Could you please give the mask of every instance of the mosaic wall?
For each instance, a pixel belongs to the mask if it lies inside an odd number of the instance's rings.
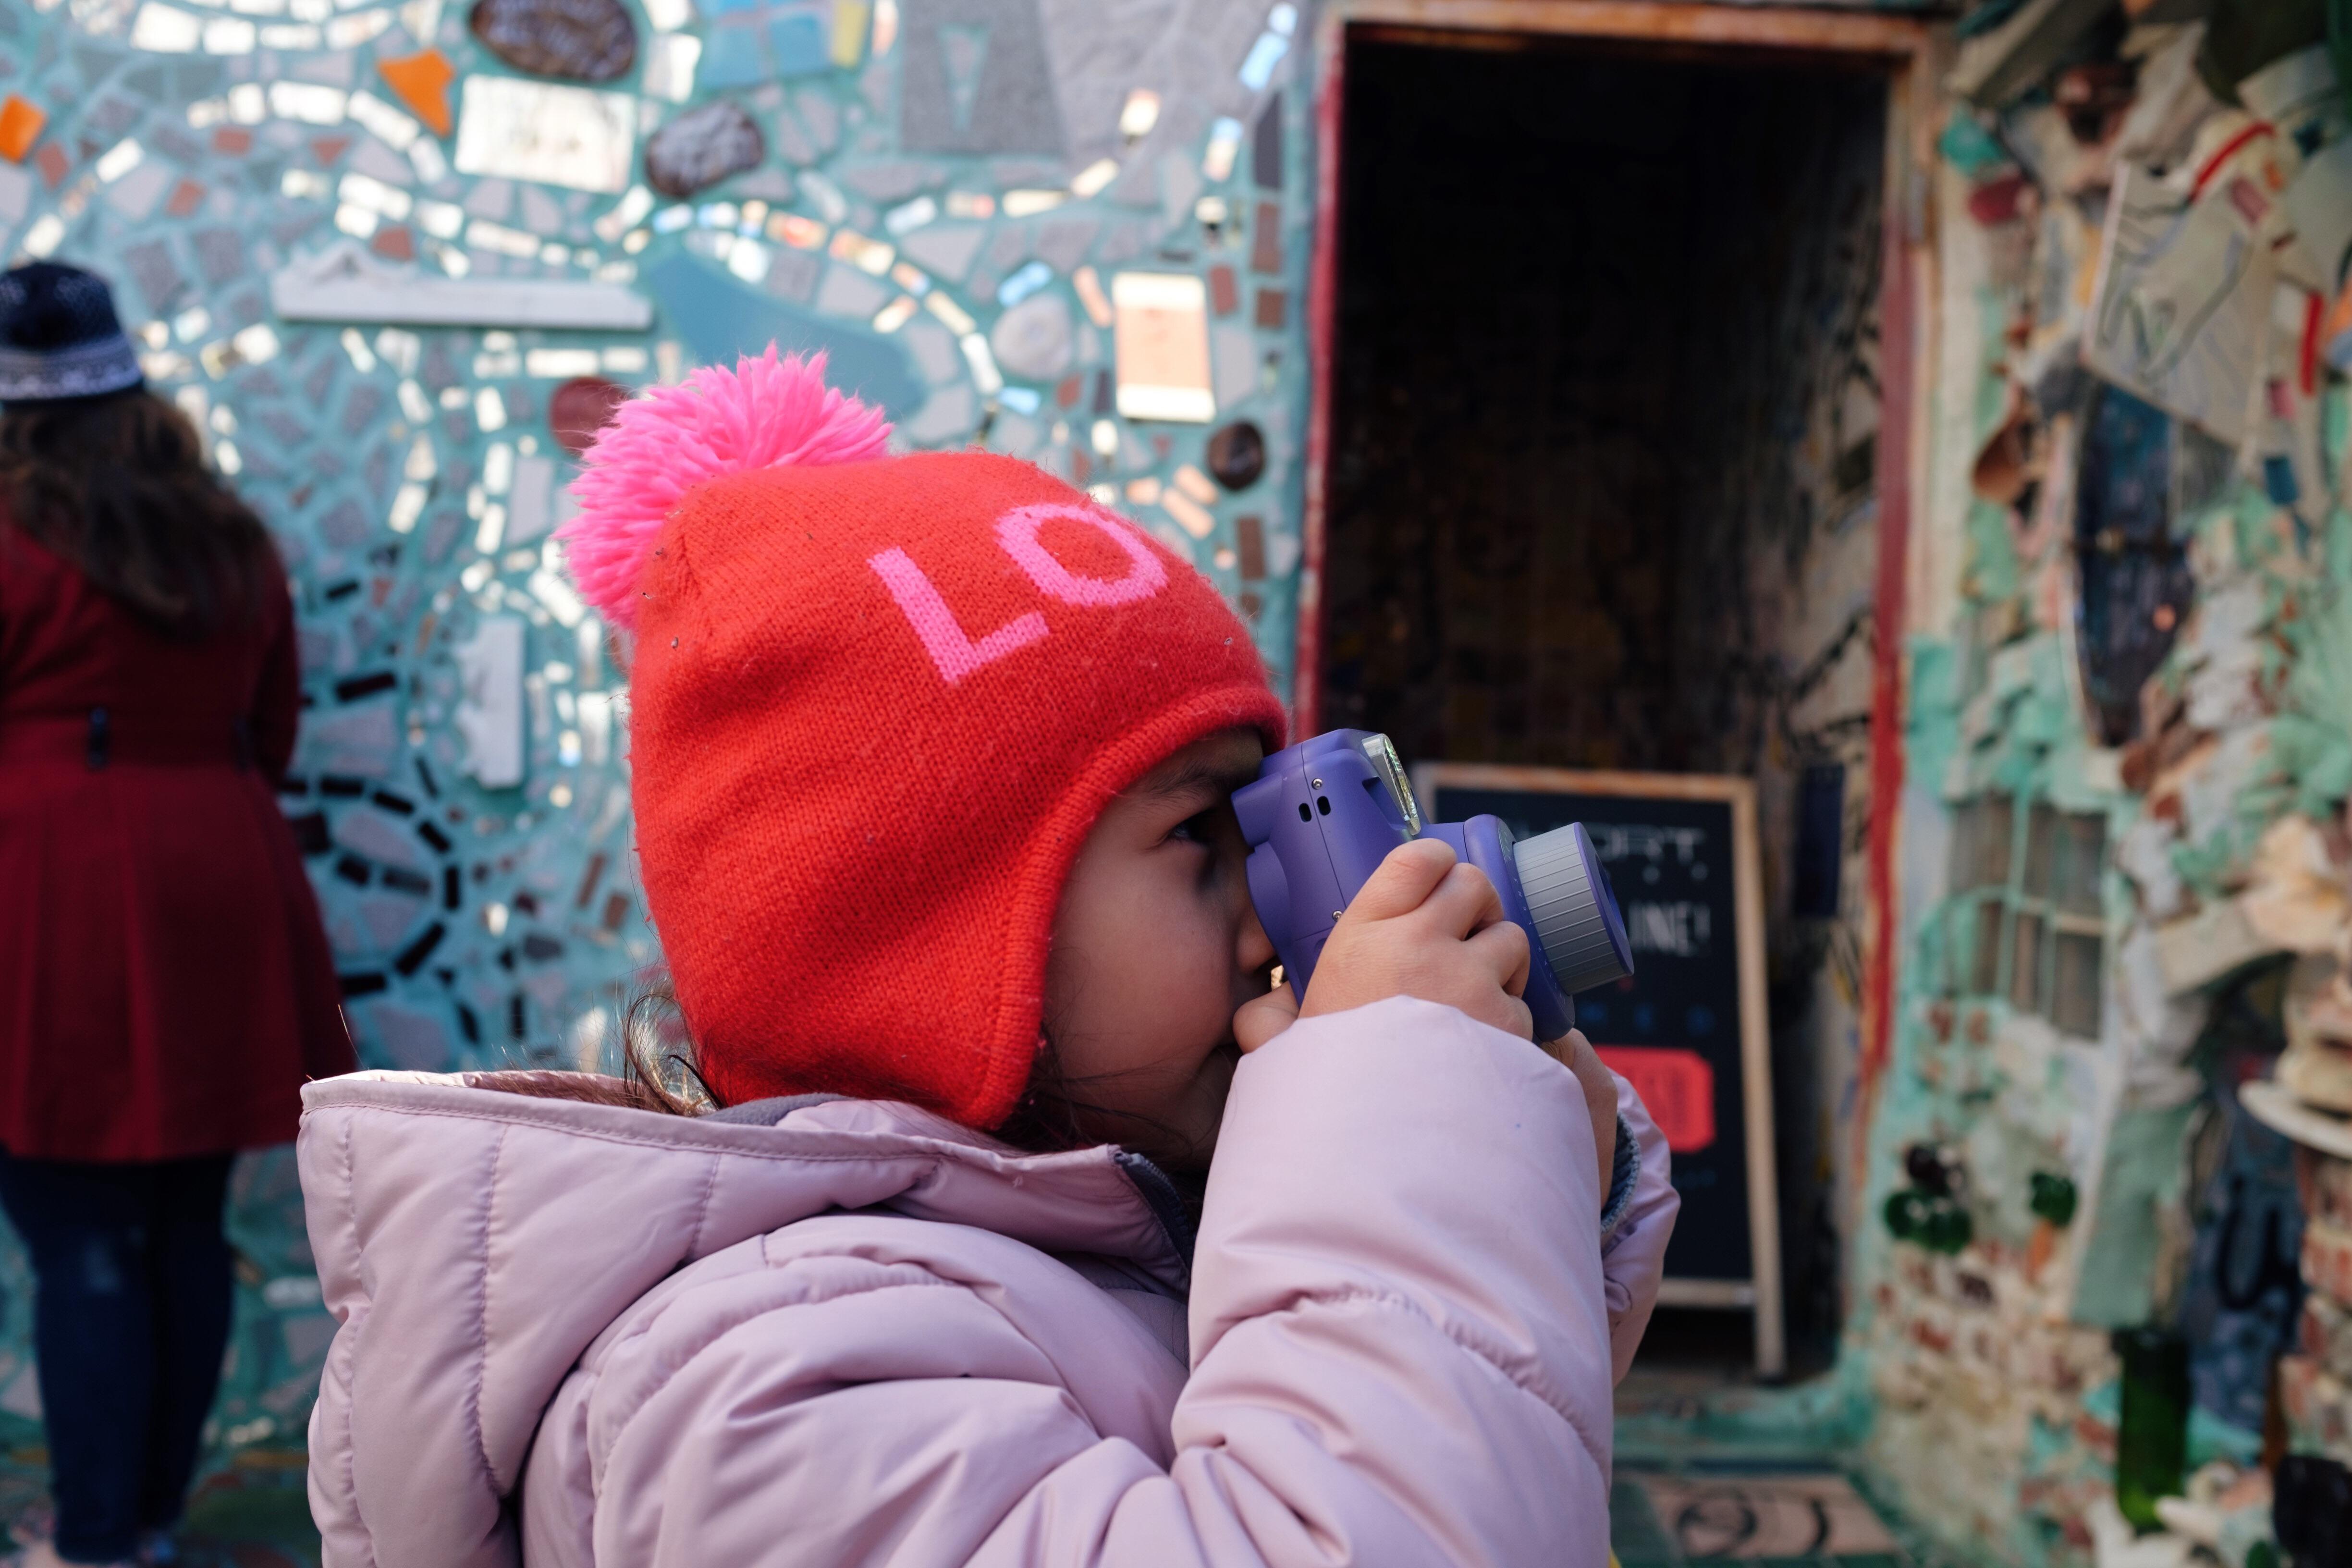
[[[2113,1329],[2177,1329],[2189,1338],[2190,1461],[2218,1479],[2255,1458],[2273,1363],[2294,1338],[2301,1217],[2286,1142],[2240,1110],[2240,1085],[2273,1073],[2284,1044],[2327,1006],[2347,924],[2344,879],[2352,555],[2340,225],[2352,222],[2344,98],[2315,29],[2251,58],[2216,58],[2229,6],[2212,21],[2076,38],[2058,69],[1946,108],[1935,206],[1942,364],[1926,525],[1946,563],[1911,647],[1898,1016],[1866,1173],[1863,1282],[1845,1367],[1875,1404],[1865,1458],[1944,1541],[1977,1557],[2017,1563],[2085,1562],[2131,1539],[2113,1498],[2120,1418]],[[2268,1531],[2269,1482],[2257,1472],[2227,1494],[2260,1519],[2223,1542],[2230,1563]],[[2158,315],[2193,300],[2176,336],[2155,331]]]
[[[285,805],[310,856],[365,1063],[425,1070],[486,1064],[609,1065],[617,1017],[656,953],[632,872],[625,768],[626,653],[567,588],[553,542],[573,453],[618,393],[774,342],[828,353],[834,379],[888,409],[905,447],[982,446],[1030,458],[1124,510],[1207,574],[1245,611],[1286,684],[1297,548],[1308,109],[1296,81],[1308,19],[1265,0],[34,0],[0,8],[0,252],[87,263],[111,274],[153,384],[210,432],[215,459],[277,531],[299,597],[307,715]],[[233,1216],[246,1291],[216,1435],[223,1449],[297,1441],[331,1326],[310,1278],[289,1157],[273,1152],[242,1163]],[[22,1264],[0,1251],[0,1419],[36,1417]]]
[[[2352,109],[2316,7],[2213,3],[2145,26],[1988,3],[1963,15],[1916,230],[1931,248],[1928,446],[1912,527],[1894,1052],[1864,1090],[1853,1292],[1836,1369],[1799,1388],[1655,1402],[1619,1419],[1620,1456],[1780,1458],[1843,1441],[1875,1488],[1961,1561],[2030,1564],[2187,1561],[2193,1546],[2240,1568],[2273,1547],[2312,1555],[2352,1457],[2345,1118],[2352,1108]],[[2116,1331],[2177,1334],[2185,1346],[2190,1509],[2137,1542],[2116,1487],[2124,1417]],[[2273,1415],[2291,1455],[2276,1483],[2256,1462]]]

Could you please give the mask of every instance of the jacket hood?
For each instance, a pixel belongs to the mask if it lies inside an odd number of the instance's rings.
[[[322,1531],[361,1552],[345,1560],[453,1563],[514,1560],[501,1505],[517,1485],[541,1416],[575,1362],[625,1310],[683,1264],[823,1212],[876,1208],[984,1229],[1047,1250],[1125,1259],[1180,1291],[1186,1283],[1185,1226],[1157,1171],[1112,1147],[1028,1155],[909,1104],[847,1100],[773,1100],[698,1119],[640,1109],[619,1080],[580,1074],[363,1072],[309,1084],[298,1151],[308,1226],[327,1305],[341,1322],[323,1376],[347,1392],[313,1412],[310,1449],[343,1462],[311,1468],[311,1507]],[[388,1554],[361,1521],[363,1511],[420,1522],[431,1536]],[[331,1407],[348,1430],[320,1431]]]

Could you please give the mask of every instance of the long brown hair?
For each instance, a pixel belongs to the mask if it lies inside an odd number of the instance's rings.
[[[98,588],[166,637],[193,641],[250,621],[263,607],[273,576],[270,536],[257,517],[205,465],[198,433],[179,409],[142,387],[96,397],[9,405],[0,412],[0,491],[6,522],[76,567]]]

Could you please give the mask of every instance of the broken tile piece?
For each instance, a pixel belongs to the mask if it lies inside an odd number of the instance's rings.
[[[494,175],[614,194],[625,190],[632,176],[638,101],[631,95],[484,75],[469,75],[464,81],[457,145],[451,160],[461,174]]]
[[[0,156],[16,163],[22,163],[38,138],[47,120],[45,111],[20,95],[12,93],[0,102]]]
[[[1219,317],[1229,316],[1238,310],[1240,302],[1240,290],[1234,268],[1221,264],[1211,268],[1208,275],[1212,310]]]
[[[168,216],[178,218],[187,217],[194,213],[201,203],[205,192],[205,187],[194,180],[182,178],[173,189],[164,209]]]
[[[173,177],[169,170],[159,163],[146,162],[110,187],[105,194],[109,204],[134,222],[144,220],[162,198]]]
[[[1262,432],[1256,425],[1244,419],[1223,426],[1213,434],[1207,445],[1205,458],[1209,472],[1229,490],[1245,489],[1262,475],[1265,459],[1265,442]],[[1249,559],[1246,549],[1243,559]]]
[[[2280,951],[2258,933],[2235,900],[2212,903],[2198,913],[2166,924],[2156,930],[2157,955],[2168,994],[2176,996],[2203,985],[2250,962]]]
[[[1121,273],[1113,279],[1112,293],[1117,320],[1118,409],[1127,418],[1206,423],[1215,416],[1215,402],[1210,380],[1205,286],[1193,274]]]
[[[35,166],[39,170],[47,184],[53,188],[61,183],[71,166],[71,160],[64,149],[52,141],[41,145],[34,159]]]
[[[675,199],[684,199],[733,174],[756,167],[765,155],[764,139],[752,119],[732,101],[720,100],[706,104],[667,123],[650,139],[644,153],[647,182],[656,190]]]
[[[527,624],[520,616],[499,615],[481,618],[472,637],[456,647],[465,697],[454,716],[454,725],[467,749],[465,766],[487,789],[512,788],[524,781],[527,758],[523,676]]]
[[[1074,326],[1066,301],[1057,292],[1029,297],[1003,313],[991,330],[989,341],[997,361],[1007,373],[1024,380],[1045,381],[1062,375],[1072,363]]]
[[[455,123],[446,91],[457,72],[440,49],[428,47],[415,55],[379,60],[378,70],[399,100],[436,135],[446,138],[453,133]]]
[[[1214,517],[1196,501],[1180,490],[1170,488],[1160,494],[1160,503],[1184,529],[1193,540],[1206,539],[1214,529]]]
[[[1110,301],[1102,289],[1097,276],[1093,267],[1080,267],[1072,275],[1072,281],[1089,317],[1097,327],[1109,327],[1113,324],[1114,314]]]
[[[614,411],[630,395],[627,389],[600,377],[579,377],[562,384],[550,397],[548,417],[550,428],[556,440],[575,456],[586,450]]]
[[[2305,953],[2332,952],[2352,910],[2347,905],[2342,873],[2332,864],[2323,831],[2306,816],[2288,814],[2270,825],[2252,854],[2252,883],[2240,897],[2237,904],[2257,936],[2273,947]]]
[[[1266,576],[1266,552],[1264,523],[1260,517],[1253,514],[1235,519],[1235,531],[1240,575],[1244,581],[1261,581]]]
[[[905,255],[939,278],[955,281],[965,278],[987,231],[978,225],[939,223],[907,235],[900,243]]]
[[[837,68],[847,69],[856,68],[863,58],[871,12],[868,0],[835,0],[831,37],[831,64]]]
[[[1279,274],[1283,269],[1283,247],[1280,229],[1281,216],[1279,205],[1269,201],[1256,204],[1251,264],[1253,271],[1262,274]]]
[[[123,262],[152,311],[160,316],[171,310],[185,288],[185,281],[173,261],[169,245],[159,240],[127,247],[122,253]]]
[[[901,146],[909,153],[1063,154],[1064,136],[1040,10],[1034,0],[902,0],[899,32]]]
[[[244,243],[235,230],[224,226],[196,230],[189,238],[208,285],[217,288],[242,275],[248,265]]]
[[[715,7],[722,13],[707,37],[698,80],[703,87],[751,88],[779,79],[821,74],[832,68],[825,17],[807,4],[784,0],[777,5],[733,4]]]
[[[1262,189],[1277,190],[1283,186],[1284,157],[1283,95],[1279,91],[1270,94],[1253,132],[1252,171],[1254,182]]]
[[[609,82],[625,74],[635,63],[636,53],[635,26],[618,0],[478,0],[467,18],[470,30],[487,47],[516,70],[591,83]]]
[[[1260,329],[1278,331],[1285,325],[1286,319],[1286,290],[1268,288],[1256,290],[1255,321]]]

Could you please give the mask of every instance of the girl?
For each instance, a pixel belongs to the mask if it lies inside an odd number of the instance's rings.
[[[311,1426],[311,1500],[333,1568],[934,1564],[1605,1563],[1611,1391],[1646,1320],[1675,1205],[1661,1140],[1574,1035],[1570,1071],[1528,1041],[1525,942],[1481,875],[1429,843],[1400,848],[1348,910],[1296,1009],[1249,904],[1229,795],[1283,740],[1284,718],[1245,633],[1207,582],[1132,527],[1025,463],[974,452],[886,458],[881,419],[772,351],[626,405],[591,453],[567,546],[583,592],[634,634],[633,784],[644,883],[702,1077],[721,1110],[667,1117],[645,1090],[581,1075],[364,1073],[309,1089],[300,1166],[326,1300],[341,1320]]]

